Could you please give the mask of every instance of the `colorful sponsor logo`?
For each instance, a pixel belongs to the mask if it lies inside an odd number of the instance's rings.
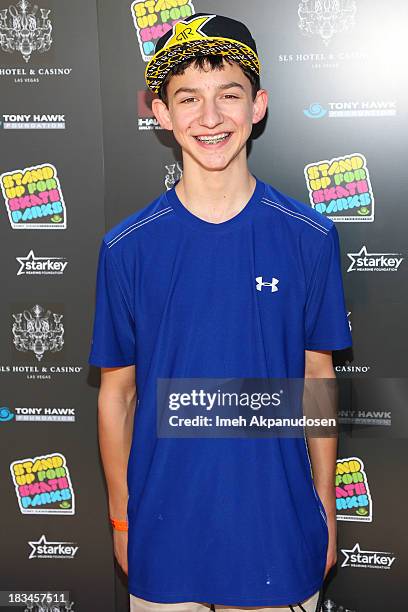
[[[0,174],[0,182],[1,188],[12,229],[66,229],[67,225],[66,208],[56,168],[50,162],[36,166],[28,167],[22,170],[16,170]]]
[[[306,166],[304,170],[310,201],[313,208],[334,221],[343,222],[367,222],[374,221],[374,197],[365,157],[359,152],[343,156],[311,163]]]
[[[393,554],[389,552],[367,551],[361,549],[359,543],[356,543],[352,549],[341,549],[342,554],[344,555],[344,559],[340,567],[349,567],[360,568],[389,570],[394,562],[396,558]]]
[[[21,514],[75,514],[75,498],[66,459],[61,453],[56,452],[31,458],[20,459],[12,462],[10,468]]]
[[[337,520],[349,521],[368,522],[372,522],[372,500],[366,475],[363,462],[360,458],[354,457],[337,460],[335,481],[336,495]]]
[[[156,43],[160,37],[173,28],[176,23],[194,14],[195,10],[191,0],[147,0],[132,2],[131,9],[134,25],[136,29],[141,54],[144,61],[148,62],[153,55]]]

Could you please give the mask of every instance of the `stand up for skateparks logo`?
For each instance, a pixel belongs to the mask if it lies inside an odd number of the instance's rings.
[[[36,457],[20,459],[12,462],[10,466],[11,473],[21,513],[26,514],[75,514],[74,494],[66,459],[61,453],[52,453]]]
[[[191,0],[148,0],[132,2],[131,9],[134,25],[136,30],[141,54],[144,61],[148,62],[153,55],[156,43],[159,38],[167,32],[172,29],[177,22],[195,14],[195,10]]]
[[[66,208],[56,168],[49,163],[6,172],[0,175],[0,184],[10,224],[13,229],[66,229],[67,223]]]
[[[374,197],[365,157],[358,152],[343,156],[309,163],[304,170],[310,201],[313,208],[334,221],[343,222],[363,222],[374,221]]]
[[[336,498],[337,520],[349,521],[368,522],[372,522],[372,500],[363,461],[357,457],[351,457],[337,460],[335,483],[336,491]]]

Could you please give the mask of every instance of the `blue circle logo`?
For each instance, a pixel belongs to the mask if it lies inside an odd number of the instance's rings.
[[[304,109],[303,114],[309,118],[314,119],[319,119],[323,117],[327,114],[327,110],[322,107],[319,103],[314,103],[310,105],[308,109]]]
[[[7,407],[3,406],[4,407],[0,407],[0,422],[4,422],[12,420],[14,417],[14,415]]]

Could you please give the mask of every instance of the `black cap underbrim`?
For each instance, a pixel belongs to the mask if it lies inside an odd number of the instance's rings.
[[[193,40],[163,48],[156,54],[151,59],[147,65],[145,72],[145,78],[147,86],[155,93],[159,93],[161,85],[172,68],[177,65],[186,60],[192,59],[200,55],[219,55],[224,56],[228,59],[236,62],[242,66],[250,70],[259,76],[260,72],[260,64],[259,59],[255,51],[248,46],[235,40],[221,37],[207,37],[197,40]]]

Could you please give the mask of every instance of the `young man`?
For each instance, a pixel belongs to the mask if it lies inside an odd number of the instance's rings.
[[[162,127],[173,132],[182,149],[184,176],[174,187],[106,233],[100,250],[93,341],[89,362],[102,368],[99,408],[100,449],[107,480],[116,559],[128,576],[131,610],[203,612],[215,604],[215,609],[315,610],[323,579],[336,560],[336,527],[334,485],[336,438],[309,438],[309,451],[304,437],[262,438],[168,438],[156,436],[156,383],[159,378],[335,378],[330,351],[351,346],[340,268],[338,235],[333,221],[255,178],[248,169],[246,147],[253,126],[266,115],[267,92],[259,86],[259,62],[255,43],[245,25],[226,17],[198,14],[180,23],[160,39],[145,73],[148,86],[161,97],[153,101],[153,110]]]

